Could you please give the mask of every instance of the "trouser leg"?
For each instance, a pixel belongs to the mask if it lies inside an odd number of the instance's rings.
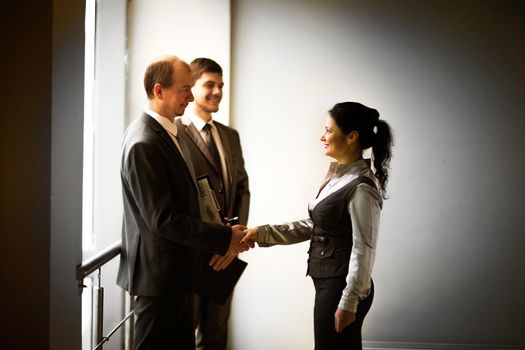
[[[195,346],[195,342],[193,330],[193,318],[190,300],[187,295],[179,296],[174,296],[153,297],[137,296],[135,303],[135,350],[158,350],[162,349],[177,350],[193,350]]]
[[[199,311],[196,314],[199,320],[196,325],[196,349],[213,350],[225,350],[227,345],[228,327],[229,318],[231,309],[232,295],[230,296],[224,305],[222,305],[206,298],[202,298],[198,296],[194,296],[194,310]]]
[[[373,282],[371,294],[364,300],[360,302],[356,314],[356,320],[349,326],[344,329],[342,333],[335,332],[335,322],[334,315],[341,298],[342,292],[346,285],[345,277],[339,278],[313,278],[316,291],[314,310],[314,324],[315,346],[315,350],[332,350],[341,349],[362,350],[361,330],[364,319],[371,305],[373,298]]]

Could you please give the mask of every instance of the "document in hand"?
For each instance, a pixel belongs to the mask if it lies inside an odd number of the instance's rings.
[[[210,223],[221,224],[222,222],[220,212],[220,207],[215,194],[211,187],[208,179],[208,175],[204,175],[197,179],[197,183],[199,188],[201,203],[201,217],[203,221]]]

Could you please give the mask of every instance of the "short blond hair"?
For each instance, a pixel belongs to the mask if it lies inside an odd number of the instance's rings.
[[[187,65],[186,63],[176,56],[172,55],[164,56],[158,58],[149,64],[146,70],[144,77],[144,87],[146,91],[148,98],[151,99],[154,97],[154,92],[153,92],[155,84],[159,83],[163,87],[169,88],[174,82],[172,80],[174,69],[175,64],[179,62],[183,63]]]

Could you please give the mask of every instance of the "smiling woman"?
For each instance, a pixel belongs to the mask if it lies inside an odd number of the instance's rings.
[[[373,301],[374,289],[371,274],[376,251],[380,212],[385,197],[392,143],[391,131],[387,122],[379,119],[379,112],[354,101],[336,104],[330,111],[324,135],[320,138],[324,145],[326,155],[336,160],[331,166],[325,180],[308,203],[309,218],[277,225],[266,225],[248,229],[245,240],[252,248],[257,241],[259,246],[286,245],[310,241],[307,274],[311,276],[315,287],[314,320],[315,350],[362,349],[361,327]],[[363,151],[371,147],[376,172],[372,171],[369,160],[363,160]]]
[[[348,136],[344,135],[340,128],[336,124],[333,118],[329,115],[326,122],[325,131],[320,140],[324,143],[325,155],[329,156],[335,159],[340,163],[347,163],[349,158],[354,158],[357,156],[354,154],[350,154],[349,150],[351,143],[355,140],[357,136],[355,132]]]

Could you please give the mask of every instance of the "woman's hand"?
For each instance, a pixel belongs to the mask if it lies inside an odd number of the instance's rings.
[[[351,324],[355,321],[355,313],[343,310],[338,308],[336,311],[334,316],[335,320],[335,328],[336,332],[341,333],[345,327],[349,326]]]
[[[241,240],[241,244],[245,244],[249,246],[250,248],[254,248],[255,244],[255,242],[257,242],[259,237],[259,233],[256,227],[251,227],[253,228],[248,228],[242,232],[245,234],[245,235],[243,239]]]

